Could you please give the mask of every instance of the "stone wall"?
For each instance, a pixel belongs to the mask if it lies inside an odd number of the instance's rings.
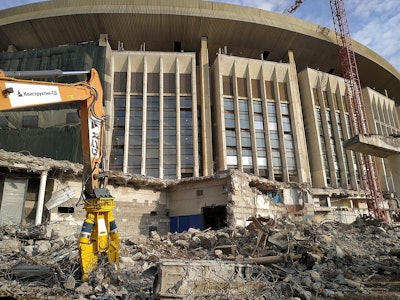
[[[119,186],[109,186],[110,193],[115,199],[116,208],[113,210],[115,219],[120,233],[121,238],[127,238],[137,236],[141,234],[147,236],[150,230],[157,230],[159,234],[166,234],[169,230],[169,219],[166,212],[166,193],[149,189],[135,189],[131,187]],[[79,197],[81,188],[81,182],[74,180],[69,180],[62,182],[57,181],[54,192],[62,186],[69,186],[74,192],[77,197],[52,209],[50,215],[50,221],[53,225],[58,224],[54,231],[61,230],[61,235],[79,234],[83,221],[85,220],[86,212],[83,208],[83,201],[79,205],[75,207]],[[74,213],[59,213],[59,207],[74,207]]]
[[[202,208],[206,207],[223,205],[227,205],[228,199],[227,178],[216,180],[196,181],[180,184],[168,190],[168,208],[170,217],[178,216],[197,215],[202,213]]]

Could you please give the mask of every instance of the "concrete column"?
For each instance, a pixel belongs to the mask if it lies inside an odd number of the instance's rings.
[[[198,123],[198,113],[197,100],[196,77],[195,78],[196,70],[196,63],[195,56],[192,60],[192,101],[193,105],[192,110],[193,114],[192,118],[193,138],[193,163],[194,161],[193,168],[193,175],[194,177],[198,177],[200,176],[199,169],[199,146]]]
[[[295,151],[296,162],[298,171],[298,182],[304,182],[311,183],[311,173],[309,165],[309,161],[305,134],[303,116],[302,105],[300,97],[298,79],[295,60],[293,51],[288,51],[289,71],[288,73],[289,77],[288,88],[290,103],[289,107],[290,111],[290,116],[292,119],[292,126],[293,140],[296,146]]]
[[[141,175],[145,175],[146,173],[146,148],[147,126],[147,79],[148,71],[147,58],[144,54],[143,61],[143,101],[142,122],[142,147],[141,168]]]
[[[223,55],[218,55],[214,64],[213,65],[213,78],[215,90],[213,96],[214,94],[213,112],[216,117],[214,121],[215,121],[215,141],[214,141],[216,161],[216,170],[227,170],[227,157],[226,134],[226,128],[224,116],[224,103],[222,79],[226,72],[222,66],[230,68],[232,67],[228,64],[224,64]]]
[[[237,169],[238,169],[243,172],[242,155],[242,145],[241,138],[240,125],[239,104],[238,94],[237,67],[237,61],[235,60],[234,62],[232,75],[233,83],[234,105],[235,129],[236,134],[237,156]]]
[[[182,170],[181,169],[181,146],[182,148],[181,141],[181,122],[180,101],[180,68],[178,60],[177,59],[176,70],[176,122],[176,146],[177,144],[176,151],[176,171],[177,179],[181,179]]]
[[[210,94],[211,96],[210,81],[209,56],[208,55],[208,42],[207,37],[202,37],[201,40],[200,67],[200,93],[201,115],[201,127],[203,139],[202,147],[203,173],[204,176],[208,176],[212,175],[213,171],[213,163],[212,140],[212,130],[211,107],[211,101]]]
[[[400,154],[396,154],[388,157],[387,158],[388,164],[390,167],[391,173],[393,181],[393,185],[398,196],[399,194],[400,196]]]
[[[130,102],[131,80],[131,67],[132,63],[131,60],[131,56],[128,56],[127,61],[128,64],[127,69],[126,96],[125,94],[125,119],[124,146],[123,167],[123,172],[126,173],[128,172],[128,162],[129,146],[129,142],[130,114]]]
[[[46,186],[47,178],[47,171],[43,171],[41,175],[40,182],[38,198],[37,206],[36,210],[35,225],[40,225],[42,221],[43,211],[44,202]]]
[[[259,176],[259,170],[258,165],[257,154],[256,135],[254,125],[254,117],[253,100],[252,81],[250,69],[250,64],[247,64],[246,79],[247,77],[248,103],[249,114],[250,130],[251,143],[252,153],[253,166],[254,174],[258,176]]]
[[[159,88],[160,86],[159,93],[160,96],[159,103],[160,110],[159,115],[159,125],[160,123],[159,130],[159,178],[164,178],[164,65],[163,67],[164,61],[162,55],[160,58],[160,69]],[[178,59],[176,59],[176,64],[178,64]]]
[[[109,170],[110,158],[111,151],[112,147],[112,138],[114,126],[114,111],[113,90],[113,86],[114,60],[112,54],[112,50],[110,45],[108,41],[107,35],[100,34],[100,38],[103,40],[100,46],[105,46],[105,62],[106,60],[104,71],[103,97],[105,106],[105,110],[106,114],[104,141],[103,146],[105,150],[104,156],[104,170]]]
[[[268,177],[269,179],[273,178],[273,173],[272,168],[273,170],[272,160],[270,140],[269,134],[268,119],[267,97],[266,86],[266,81],[267,81],[266,77],[267,67],[265,63],[262,63],[261,80],[261,88],[262,100],[263,114],[264,136],[266,145],[267,159]]]

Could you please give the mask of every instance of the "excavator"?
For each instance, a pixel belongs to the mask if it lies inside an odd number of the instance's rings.
[[[119,234],[113,213],[115,206],[113,197],[105,186],[106,177],[101,168],[103,156],[103,138],[105,123],[105,112],[103,104],[103,91],[99,74],[94,68],[89,71],[64,72],[60,70],[38,71],[24,71],[8,72],[0,71],[0,111],[58,103],[78,101],[80,109],[81,132],[83,159],[83,182],[81,199],[83,199],[86,212],[86,218],[81,229],[78,246],[82,276],[82,281],[87,281],[91,272],[96,268],[100,255],[107,255],[109,263],[119,266]],[[72,75],[78,75],[84,73],[88,74],[85,81],[74,83],[61,83],[31,80],[26,78],[45,78]]]

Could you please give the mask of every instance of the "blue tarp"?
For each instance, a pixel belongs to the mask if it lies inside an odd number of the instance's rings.
[[[177,232],[179,233],[185,231],[186,231],[190,228],[194,228],[198,229],[203,230],[203,219],[201,214],[199,215],[180,216],[172,217],[170,219],[170,232],[175,233],[173,232]]]

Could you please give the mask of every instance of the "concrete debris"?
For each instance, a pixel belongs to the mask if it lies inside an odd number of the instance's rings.
[[[369,218],[360,218],[351,224],[344,224],[333,221],[319,223],[283,218],[272,221],[257,218],[268,237],[263,243],[259,243],[259,231],[241,227],[206,230],[191,229],[182,233],[170,233],[164,236],[152,231],[149,238],[140,236],[122,241],[120,249],[120,267],[109,265],[106,258],[100,257],[98,268],[91,273],[88,282],[82,282],[77,247],[77,236],[62,237],[46,233],[43,227],[20,228],[7,226],[1,227],[0,256],[0,296],[11,299],[235,299],[397,299],[400,292],[400,228],[390,226]]]
[[[83,168],[81,164],[72,163],[66,160],[62,161],[55,160],[48,158],[35,157],[29,154],[25,154],[16,152],[8,152],[0,148],[0,167],[5,167],[11,170],[24,170],[29,172],[40,173],[44,171],[57,170],[63,170],[63,172],[72,174],[76,175],[81,173]]]

